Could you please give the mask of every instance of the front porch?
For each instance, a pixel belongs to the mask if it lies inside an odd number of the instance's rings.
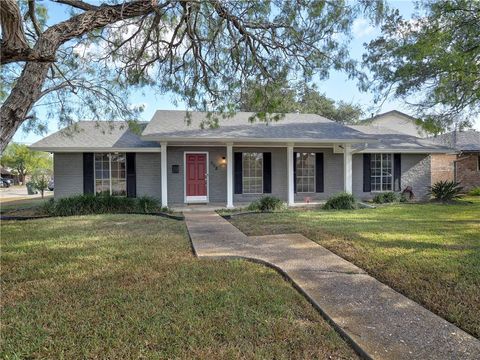
[[[353,193],[353,181],[352,158],[354,151],[351,143],[273,143],[269,144],[249,143],[188,143],[160,142],[161,148],[161,196],[162,206],[168,206],[176,210],[184,211],[244,207],[261,196],[268,195],[280,198],[290,206],[314,206],[319,205],[332,194],[341,191]]]

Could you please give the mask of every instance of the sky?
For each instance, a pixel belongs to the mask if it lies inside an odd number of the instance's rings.
[[[341,101],[359,104],[364,108],[366,118],[373,113],[381,113],[393,110],[398,110],[409,114],[414,115],[402,101],[398,100],[394,100],[386,101],[381,107],[373,106],[373,93],[359,92],[356,80],[350,80],[344,73],[337,71],[332,71],[329,78],[316,83],[318,89],[328,97],[336,101]],[[168,94],[163,95],[159,94],[152,90],[144,89],[144,91],[138,91],[132,94],[131,99],[131,104],[141,104],[145,107],[140,120],[149,121],[157,109],[172,110],[178,109],[185,110],[182,104],[174,105],[172,95]],[[351,57],[360,61],[364,52],[364,44],[377,37],[380,33],[380,29],[371,25],[367,19],[356,19],[352,25],[352,30],[353,38],[349,46]],[[44,135],[40,135],[32,133],[25,133],[21,129],[14,135],[13,141],[30,144],[38,140],[47,135],[57,131],[59,127],[58,123],[49,123],[48,132]],[[69,15],[65,12],[69,7],[48,2],[47,5],[49,12],[49,19],[48,23],[52,24],[65,19]],[[389,5],[393,8],[398,8],[401,14],[406,18],[411,18],[415,10],[413,1],[404,0],[402,1],[389,1]],[[474,124],[474,128],[480,131],[480,118]]]

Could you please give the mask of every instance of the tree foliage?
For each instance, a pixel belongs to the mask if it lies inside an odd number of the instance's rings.
[[[357,15],[369,16],[374,22],[383,11],[382,0],[340,1],[311,0],[291,1],[277,0],[263,1],[253,0],[231,1],[206,0],[113,0],[97,5],[79,0],[53,0],[71,10],[71,17],[57,24],[48,24],[44,3],[33,0],[22,0],[19,7],[15,0],[2,0],[1,14],[3,39],[1,44],[2,88],[3,103],[0,110],[1,132],[1,150],[5,147],[21,124],[27,123],[30,128],[44,128],[49,120],[55,118],[67,123],[83,118],[103,120],[121,119],[128,120],[136,119],[140,109],[131,107],[128,100],[129,91],[133,88],[151,86],[157,91],[174,94],[175,99],[185,102],[188,108],[229,112],[235,107],[242,82],[250,80],[264,82],[274,81],[280,74],[292,74],[309,82],[313,76],[319,79],[327,77],[330,69],[343,70],[351,76],[359,76],[355,64],[350,58],[346,46],[353,20]],[[40,106],[48,110],[44,123],[35,116],[35,108]]]
[[[363,56],[364,64],[373,72],[373,82],[368,79],[362,82],[362,88],[372,90],[377,94],[376,101],[382,101],[390,95],[405,100],[413,106],[421,117],[436,127],[444,127],[453,124],[468,125],[469,121],[480,113],[480,2],[467,0],[441,0],[437,1],[422,1],[417,7],[424,13],[411,20],[403,19],[397,10],[391,12],[385,19],[382,29],[382,35],[367,45],[367,53]]]
[[[359,105],[346,103],[341,101],[337,103],[324,94],[320,93],[316,87],[305,83],[298,84],[292,87],[287,80],[283,79],[282,81],[263,85],[253,82],[247,82],[242,91],[239,104],[239,110],[246,111],[255,112],[258,118],[262,120],[277,120],[281,118],[279,114],[296,112],[316,114],[321,115],[329,119],[344,123],[352,123],[359,120],[363,113],[362,109]]]
[[[43,169],[38,169],[33,172],[31,180],[32,187],[40,192],[42,200],[44,197],[44,193],[45,191],[48,187],[49,181],[52,175],[50,171]]]
[[[20,181],[24,183],[25,176],[30,175],[37,171],[46,171],[50,172],[53,168],[53,160],[50,154],[44,152],[34,151],[27,146],[22,144],[13,143],[8,145],[0,159],[0,165],[13,169],[15,173],[19,175]]]

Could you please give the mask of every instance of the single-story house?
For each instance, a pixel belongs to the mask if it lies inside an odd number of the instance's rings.
[[[228,118],[220,118],[218,128],[200,127],[207,115],[201,112],[191,112],[188,122],[184,111],[168,111],[158,110],[149,123],[141,123],[141,132],[131,131],[125,122],[95,122],[83,121],[46,137],[32,145],[32,149],[54,153],[55,197],[59,198],[75,194],[102,193],[124,196],[149,196],[158,198],[164,206],[198,203],[210,203],[221,204],[229,208],[252,201],[266,194],[281,198],[290,205],[323,200],[338,192],[347,191],[362,199],[370,198],[380,191],[401,191],[410,185],[418,199],[425,196],[431,181],[430,155],[451,152],[449,148],[427,140],[377,127],[365,126],[346,126],[317,115],[290,113],[275,122],[251,122],[252,113],[239,112]]]
[[[433,137],[428,140],[455,149],[457,153],[454,155],[445,155],[437,154],[432,157],[432,167],[436,168],[443,169],[443,176],[432,180],[432,182],[440,180],[454,180],[458,182],[463,186],[465,190],[469,190],[475,187],[480,187],[480,132],[472,129],[461,131],[454,131]]]

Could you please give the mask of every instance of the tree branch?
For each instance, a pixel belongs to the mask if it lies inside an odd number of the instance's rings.
[[[15,62],[37,62],[42,63],[55,61],[55,54],[43,54],[39,51],[35,49],[28,48],[16,49],[5,48],[2,43],[0,54],[0,62],[2,65]]]
[[[39,36],[41,35],[41,31],[38,23],[36,18],[35,9],[35,0],[28,0],[28,14],[31,20],[36,34]]]
[[[83,10],[87,11],[98,10],[99,7],[85,2],[80,0],[53,0],[58,3],[67,5]]]

